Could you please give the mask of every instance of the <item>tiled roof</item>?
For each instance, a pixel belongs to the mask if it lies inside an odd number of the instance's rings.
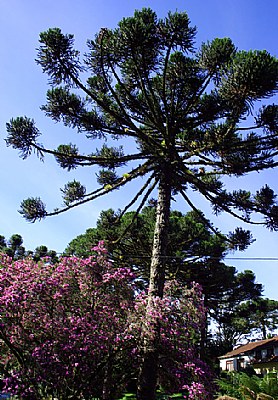
[[[224,358],[228,358],[242,354],[243,354],[256,349],[257,350],[261,348],[268,347],[270,346],[268,345],[276,344],[278,347],[278,336],[276,336],[270,339],[262,340],[254,342],[249,342],[248,344],[244,345],[241,346],[231,351],[220,357],[219,356],[220,359]]]

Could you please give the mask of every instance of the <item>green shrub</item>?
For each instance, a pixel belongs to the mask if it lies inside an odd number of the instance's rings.
[[[183,394],[181,393],[171,394],[173,395],[165,394],[166,393],[162,390],[158,390],[157,393],[157,400],[171,400],[184,399]],[[136,400],[136,395],[133,393],[125,393],[124,396],[117,400]]]
[[[217,380],[217,384],[219,389],[217,394],[220,396],[224,395],[233,397],[239,400],[255,400],[262,399],[267,400],[271,399],[278,400],[278,377],[276,372],[272,372],[267,374],[262,378],[256,375],[249,376],[245,373],[232,372],[223,377]]]

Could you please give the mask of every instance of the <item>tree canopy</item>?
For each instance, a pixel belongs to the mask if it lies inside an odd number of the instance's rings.
[[[57,261],[58,258],[55,250],[50,250],[44,245],[36,247],[34,251],[30,250],[26,250],[23,244],[23,237],[19,234],[13,234],[8,241],[5,237],[6,236],[0,235],[0,252],[8,255],[14,260],[22,259],[25,257],[32,257],[36,261],[37,261],[44,257],[50,257],[53,262]]]
[[[34,151],[41,157],[48,152],[52,153],[61,167],[69,170],[77,167],[99,165],[102,169],[97,173],[101,188],[90,193],[77,181],[70,182],[62,190],[65,207],[49,213],[40,199],[30,199],[22,203],[22,214],[31,221],[64,211],[78,204],[89,201],[124,185],[139,176],[148,174],[149,178],[136,195],[136,199],[146,191],[145,198],[159,182],[162,171],[166,166],[172,192],[180,192],[188,204],[194,208],[186,192],[188,187],[198,190],[212,205],[215,212],[227,211],[243,220],[251,223],[250,213],[257,212],[264,214],[264,223],[271,229],[277,229],[277,207],[274,193],[267,185],[253,195],[249,191],[239,190],[228,193],[220,180],[221,176],[242,176],[249,172],[275,167],[277,151],[277,106],[273,104],[264,105],[253,115],[251,127],[245,124],[246,117],[255,109],[256,100],[269,99],[277,90],[277,60],[265,51],[238,51],[229,38],[219,38],[203,44],[199,50],[194,49],[195,27],[191,27],[187,13],[169,13],[165,19],[157,19],[156,13],[149,9],[134,12],[134,17],[123,18],[116,29],[101,29],[94,39],[88,41],[89,50],[82,64],[78,51],[74,49],[74,37],[70,34],[63,34],[58,27],[41,33],[37,62],[48,75],[52,87],[47,93],[47,103],[41,109],[55,121],[60,121],[86,135],[92,140],[98,138],[134,138],[138,150],[125,156],[123,147],[110,147],[105,143],[100,150],[91,151],[86,155],[80,154],[76,145],[71,144],[61,145],[57,150],[49,150],[37,142],[40,133],[33,120],[23,117],[12,119],[7,125],[7,145],[19,150],[21,157],[26,158]],[[116,176],[116,169],[136,159],[140,163],[121,176]],[[82,83],[82,76],[89,76],[86,83]]]
[[[156,213],[156,208],[152,205],[148,205],[143,208],[141,214],[134,211],[127,212],[122,216],[120,216],[121,212],[110,209],[102,211],[96,223],[96,228],[89,228],[85,233],[80,235],[72,240],[65,249],[64,253],[70,255],[76,255],[80,257],[88,256],[92,247],[100,240],[104,240],[108,250],[115,261],[119,260],[129,265],[134,265],[138,272],[141,278],[149,276],[149,264],[152,253],[152,246],[153,242]],[[170,211],[169,238],[169,242],[167,252],[167,263],[166,267],[169,275],[177,277],[182,273],[183,265],[198,261],[204,263],[209,259],[217,261],[221,260],[229,250],[224,236],[214,234],[209,230],[208,226],[204,224],[204,216],[200,217],[201,212],[192,211],[185,214],[175,210]],[[129,228],[132,222],[132,229]]]
[[[25,255],[25,248],[23,245],[23,240],[20,234],[13,234],[8,241],[2,234],[0,237],[0,251],[14,258],[14,259],[21,258]]]
[[[243,301],[259,297],[263,290],[262,285],[256,282],[256,277],[252,271],[245,271],[238,274],[235,267],[225,265],[223,260],[229,249],[224,237],[211,233],[198,213],[194,211],[183,214],[178,211],[170,211],[169,242],[165,271],[167,280],[176,279],[183,284],[187,285],[193,282],[197,282],[202,286],[204,299],[210,315],[216,320],[221,306],[228,310]],[[150,272],[149,267],[151,256],[155,222],[155,207],[147,206],[138,214],[131,230],[126,231],[136,211],[128,212],[119,220],[118,213],[111,209],[101,212],[95,228],[90,228],[83,234],[78,236],[72,240],[64,251],[64,255],[74,255],[80,257],[87,257],[90,253],[92,248],[100,239],[104,240],[111,257],[116,265],[128,266],[132,268],[137,277],[148,285]]]
[[[277,318],[278,302],[263,298],[263,285],[257,282],[256,276],[251,270],[237,271],[235,267],[226,265],[223,260],[229,249],[224,237],[211,233],[198,214],[193,211],[183,214],[178,211],[170,211],[169,244],[165,269],[166,280],[177,279],[181,285],[188,285],[192,282],[196,282],[201,285],[204,302],[206,309],[207,325],[204,330],[201,342],[202,356],[210,362],[230,350],[244,338],[248,339],[252,335],[265,336],[272,333],[278,326]],[[111,209],[101,212],[95,227],[87,229],[85,233],[78,236],[70,242],[64,252],[65,255],[84,257],[88,257],[92,248],[101,238],[104,240],[114,265],[131,267],[144,288],[148,285],[150,259],[155,221],[155,209],[154,205],[148,205],[138,214],[132,229],[125,232],[136,211],[128,212],[119,220],[118,213]]]
[[[157,188],[156,222],[150,267],[149,308],[156,296],[163,297],[165,278],[165,257],[167,253],[170,207],[173,196],[179,194],[192,209],[198,211],[191,197],[191,190],[196,191],[210,203],[214,213],[226,212],[243,222],[266,225],[271,230],[278,230],[278,209],[275,192],[267,185],[252,192],[244,189],[227,191],[222,180],[228,177],[238,178],[255,171],[262,171],[277,166],[277,144],[278,107],[269,100],[277,91],[278,61],[265,50],[238,51],[230,38],[217,38],[201,45],[199,49],[194,48],[196,28],[192,26],[186,12],[171,12],[163,19],[159,19],[153,10],[146,8],[135,11],[133,16],[122,19],[115,29],[102,28],[88,43],[88,51],[83,60],[74,46],[74,35],[62,33],[58,27],[42,33],[36,61],[48,76],[51,88],[47,93],[47,102],[42,108],[46,115],[86,136],[90,144],[87,154],[81,154],[76,144],[62,144],[56,149],[48,149],[38,142],[41,132],[29,117],[18,117],[7,123],[7,145],[19,150],[21,157],[26,158],[34,151],[42,160],[45,153],[54,155],[60,166],[68,170],[83,166],[100,166],[97,176],[99,187],[88,192],[79,181],[68,182],[62,190],[64,206],[49,212],[40,197],[23,200],[20,213],[28,220],[33,222],[50,215],[55,215],[120,188],[140,177],[145,178],[138,190],[122,210],[122,214],[134,205],[139,213],[152,193]],[[159,331],[153,341],[145,344],[146,355],[139,378],[138,399],[154,399],[157,370]],[[237,228],[227,239],[235,249],[245,249],[250,242],[250,232]],[[115,140],[123,140],[125,145],[127,139],[133,140],[135,146],[126,155],[124,146],[109,146]],[[99,150],[95,139],[107,140]],[[253,213],[263,216],[261,220],[253,219]]]

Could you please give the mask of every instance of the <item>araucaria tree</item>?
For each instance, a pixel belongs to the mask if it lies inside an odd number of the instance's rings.
[[[27,220],[32,221],[60,213],[120,188],[139,177],[145,177],[144,183],[122,211],[138,204],[138,213],[155,188],[158,188],[156,215],[156,223],[150,272],[148,305],[150,309],[155,298],[163,296],[165,263],[167,251],[169,212],[172,196],[179,194],[192,209],[196,208],[190,196],[191,188],[210,202],[215,213],[224,211],[245,222],[264,224],[271,229],[278,230],[278,208],[273,190],[267,185],[253,193],[242,189],[229,192],[225,189],[221,177],[239,178],[249,173],[276,167],[277,141],[278,106],[268,103],[257,110],[256,103],[260,100],[270,98],[277,90],[278,61],[266,51],[238,51],[229,38],[216,39],[203,44],[199,50],[194,49],[195,28],[191,26],[186,12],[169,13],[165,19],[159,19],[151,9],[142,9],[129,18],[123,18],[116,29],[101,29],[94,39],[88,41],[89,49],[83,63],[74,47],[73,35],[64,34],[57,28],[41,33],[37,62],[49,77],[51,88],[47,94],[47,103],[42,108],[55,122],[60,121],[88,137],[90,150],[88,154],[81,154],[75,144],[60,145],[56,150],[51,150],[38,143],[40,132],[33,120],[22,116],[7,123],[7,145],[19,150],[22,157],[26,159],[34,150],[41,159],[45,153],[53,154],[62,168],[69,170],[81,166],[101,166],[97,175],[100,187],[87,194],[84,186],[77,181],[69,182],[62,190],[65,207],[48,213],[41,198],[31,198],[22,202],[21,212]],[[155,392],[158,360],[159,325],[152,340],[146,340],[143,350],[141,371],[138,386],[138,398],[152,400]],[[227,238],[235,248],[244,249],[251,239],[250,233],[239,228]],[[134,152],[125,155],[123,147],[109,147],[107,143],[114,139],[134,139]],[[100,150],[94,146],[94,139],[110,139]],[[263,220],[252,222],[252,213],[262,214]]]

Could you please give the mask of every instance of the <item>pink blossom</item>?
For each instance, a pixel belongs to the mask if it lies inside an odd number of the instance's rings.
[[[50,265],[49,260],[36,263],[30,259],[13,262],[10,258],[0,255],[0,340],[2,370],[6,371],[6,389],[26,399],[51,396],[67,398],[67,393],[74,393],[77,400],[86,397],[98,397],[106,378],[105,374],[109,373],[112,384],[120,393],[128,382],[137,373],[142,355],[142,344],[145,338],[153,339],[158,320],[160,328],[160,343],[159,347],[160,359],[159,381],[163,387],[168,387],[170,376],[171,386],[169,393],[185,389],[188,400],[209,399],[210,376],[206,367],[197,357],[192,341],[197,341],[204,322],[204,309],[200,287],[194,284],[189,288],[181,288],[177,281],[167,282],[163,299],[156,297],[149,303],[147,294],[136,287],[135,276],[131,269],[115,266],[110,262],[103,241],[93,249],[96,253],[84,260],[74,257],[61,258],[58,264]]]

